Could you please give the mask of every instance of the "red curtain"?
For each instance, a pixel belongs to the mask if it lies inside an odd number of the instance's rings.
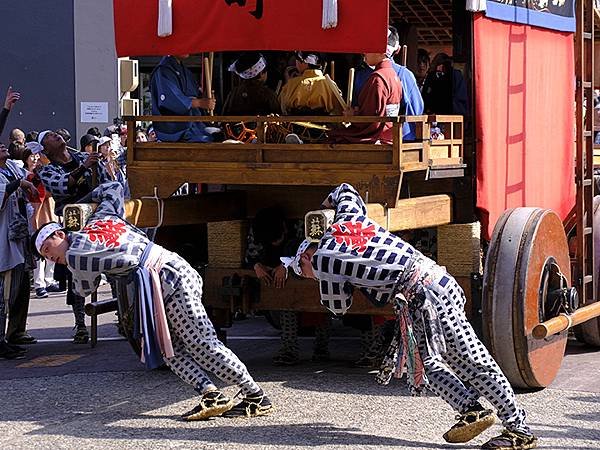
[[[549,208],[564,218],[575,204],[574,170],[575,166],[574,127],[574,34],[554,31],[490,19],[478,14],[474,20],[477,152],[477,204],[482,222],[483,237],[489,239],[498,218],[508,208],[527,206]]]
[[[363,52],[384,52],[387,40],[388,0],[345,0],[338,2],[338,27],[326,30],[321,27],[323,0],[278,0],[274,1],[256,0],[173,0],[173,35],[162,38],[157,37],[158,9],[158,0],[114,0],[115,37],[118,56],[179,55],[211,51],[270,50],[312,50],[326,52],[358,53]]]

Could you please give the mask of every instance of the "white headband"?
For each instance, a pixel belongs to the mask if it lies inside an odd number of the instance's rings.
[[[387,45],[386,48],[386,55],[389,59],[390,58],[395,54],[395,52],[399,50],[400,46],[399,42],[397,45],[393,46]],[[392,33],[392,32],[388,27],[388,32],[387,34],[388,40]]]
[[[253,66],[242,72],[236,71],[236,66],[237,60],[232,64],[230,66],[228,70],[235,73],[243,79],[251,79],[255,77],[264,71],[267,65],[265,58],[261,56],[257,63],[253,65]]]
[[[26,148],[30,150],[32,154],[38,154],[43,152],[43,147],[40,143],[36,142],[28,142],[25,144]]]
[[[43,131],[38,134],[37,141],[40,144],[42,144],[43,140],[47,133],[51,132],[51,130],[47,130]]]
[[[301,52],[297,52],[297,59],[298,59],[304,63],[317,66],[320,66],[319,60],[317,55],[311,53],[305,54]]]
[[[291,267],[298,276],[302,276],[302,271],[300,265],[300,257],[306,250],[310,246],[311,242],[306,238],[299,246],[295,256],[293,257],[281,257],[280,259],[284,266],[287,268]]]
[[[45,240],[51,235],[55,232],[63,229],[62,226],[55,222],[50,222],[42,227],[39,232],[36,238],[35,242],[35,246],[38,252],[41,256],[41,248]]]

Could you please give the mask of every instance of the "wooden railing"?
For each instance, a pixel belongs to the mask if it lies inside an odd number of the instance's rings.
[[[128,174],[133,197],[151,195],[156,189],[160,197],[169,197],[183,182],[220,184],[333,186],[343,182],[350,182],[363,192],[369,191],[369,200],[394,205],[397,199],[403,172],[424,171],[424,180],[429,170],[446,166],[455,169],[449,176],[462,176],[463,140],[463,116],[345,117],[337,116],[142,116],[125,118],[129,129],[134,131],[137,121],[169,122],[256,123],[257,142],[242,144],[233,143],[135,142],[135,133],[130,133],[128,139]],[[270,141],[269,127],[283,124],[311,122],[330,126],[340,126],[349,121],[356,123],[392,122],[392,144],[332,144],[324,142],[299,144],[289,144]],[[406,122],[415,123],[416,141],[402,141],[402,125]],[[444,139],[431,140],[431,125],[434,121],[444,128]]]

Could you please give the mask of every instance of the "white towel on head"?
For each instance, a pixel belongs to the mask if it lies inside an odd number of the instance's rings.
[[[158,21],[158,37],[164,37],[172,35],[172,0],[159,0]]]
[[[338,23],[338,0],[323,0],[322,29],[329,29],[337,27]]]

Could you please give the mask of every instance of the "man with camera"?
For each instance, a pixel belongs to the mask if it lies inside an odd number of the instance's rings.
[[[74,151],[68,148],[63,138],[55,132],[47,130],[39,133],[37,142],[43,146],[43,152],[51,163],[39,169],[39,175],[47,191],[51,193],[55,201],[55,214],[62,218],[64,205],[71,203],[76,203],[92,191],[95,184],[99,184],[109,180],[108,174],[103,166],[98,163],[101,156],[96,149],[89,153]],[[74,343],[87,343],[89,339],[89,334],[85,324],[84,302],[85,298],[75,294],[72,288],[71,274],[67,270],[67,304],[72,306],[75,318],[75,326]]]

